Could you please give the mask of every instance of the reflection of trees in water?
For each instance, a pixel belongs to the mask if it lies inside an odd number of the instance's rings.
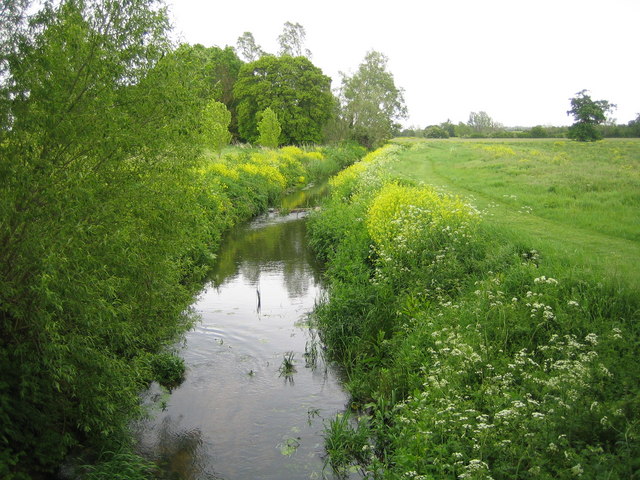
[[[247,226],[236,230],[228,235],[220,251],[216,268],[211,279],[216,286],[223,284],[229,278],[233,278],[240,272],[249,282],[257,284],[262,272],[274,267],[282,271],[284,275],[284,286],[290,298],[303,296],[309,289],[311,282],[319,281],[319,272],[318,265],[306,244],[306,225],[303,219],[286,221],[281,220],[258,229]]]
[[[201,449],[203,443],[201,430],[197,429],[178,431],[175,424],[170,417],[165,417],[160,424],[157,436],[157,448],[154,449],[157,454],[156,463],[161,467],[162,475],[161,480],[216,480],[216,475],[205,473],[201,458],[203,453]]]

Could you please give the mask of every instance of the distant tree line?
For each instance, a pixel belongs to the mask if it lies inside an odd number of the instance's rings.
[[[461,122],[454,124],[449,120],[437,125],[431,125],[424,128],[414,127],[405,129],[397,133],[401,136],[435,138],[448,138],[452,137],[467,138],[570,138],[580,141],[593,141],[602,138],[623,138],[640,137],[640,115],[626,124],[617,124],[613,121],[608,121],[606,115],[616,107],[605,100],[592,100],[587,91],[583,90],[570,99],[572,108],[566,114],[574,116],[575,122],[572,126],[535,126],[530,128],[516,127],[506,127],[495,121],[484,111],[470,113],[469,120],[465,123]]]

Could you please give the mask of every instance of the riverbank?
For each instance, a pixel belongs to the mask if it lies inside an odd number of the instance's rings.
[[[321,258],[327,259],[328,301],[317,308],[315,316],[330,357],[343,364],[355,411],[334,420],[327,426],[327,450],[337,471],[356,466],[371,478],[594,478],[636,478],[640,453],[638,373],[635,365],[639,303],[635,283],[630,278],[609,276],[603,269],[586,267],[552,251],[540,250],[532,238],[509,229],[508,224],[497,225],[466,198],[451,197],[396,173],[412,147],[391,145],[373,153],[332,180],[333,193],[323,209],[310,219],[311,242]],[[344,419],[359,416],[357,426]]]
[[[1,318],[3,327],[0,394],[2,438],[0,445],[0,478],[49,478],[71,452],[82,457],[71,464],[88,463],[70,476],[88,479],[117,478],[138,479],[150,477],[150,466],[133,452],[129,427],[132,420],[144,414],[139,395],[154,381],[172,389],[184,372],[184,362],[174,353],[176,340],[197,322],[188,311],[213,264],[224,231],[276,204],[283,193],[330,174],[360,158],[363,148],[348,147],[304,149],[289,146],[278,150],[235,148],[198,157],[161,157],[151,166],[136,163],[137,159],[117,164],[118,172],[95,178],[79,170],[77,175],[44,180],[58,183],[51,201],[24,203],[19,209],[21,190],[5,189],[10,220],[6,222],[4,293]],[[33,190],[50,194],[49,190],[34,185]],[[33,175],[27,184],[38,185]]]

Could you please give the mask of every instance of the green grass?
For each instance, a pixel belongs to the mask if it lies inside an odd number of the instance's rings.
[[[542,164],[530,167],[532,175],[516,175],[508,183],[504,173],[522,152],[558,150],[582,165],[580,173],[600,171],[602,185],[608,182],[621,198],[620,205],[635,194],[625,177],[618,188],[606,159],[622,145],[628,150],[625,159],[634,158],[638,143],[603,143],[595,145],[546,142],[411,142],[408,148],[393,146],[373,153],[332,180],[332,193],[323,210],[310,218],[310,242],[327,262],[328,300],[317,307],[314,317],[327,348],[327,357],[340,363],[360,420],[354,425],[339,417],[326,425],[326,447],[332,467],[343,473],[356,466],[369,479],[441,479],[640,479],[640,379],[636,361],[640,335],[638,283],[638,246],[632,235],[637,224],[627,224],[624,206],[608,214],[606,234],[584,222],[588,215],[552,216],[541,207],[552,192],[542,193],[534,185],[552,181],[558,186],[567,184],[568,168],[555,170]],[[445,193],[436,195],[433,188],[455,195],[482,210],[483,214]],[[577,206],[585,198],[560,195]]]
[[[401,154],[392,169],[393,175],[434,186],[440,191],[459,195],[486,213],[486,221],[510,235],[514,235],[542,250],[572,264],[619,279],[636,288],[640,285],[640,275],[636,266],[640,263],[640,140],[609,140],[593,143],[545,140],[531,141],[463,141],[447,140],[415,142]]]

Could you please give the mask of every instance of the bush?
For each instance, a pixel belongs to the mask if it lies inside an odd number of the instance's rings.
[[[183,359],[175,354],[164,352],[155,355],[151,361],[151,366],[153,374],[153,378],[162,386],[170,391],[181,384],[183,382],[185,373],[185,364]]]
[[[429,138],[436,138],[445,139],[450,137],[449,132],[443,128],[438,126],[431,126],[426,128],[424,132],[424,137]]]

